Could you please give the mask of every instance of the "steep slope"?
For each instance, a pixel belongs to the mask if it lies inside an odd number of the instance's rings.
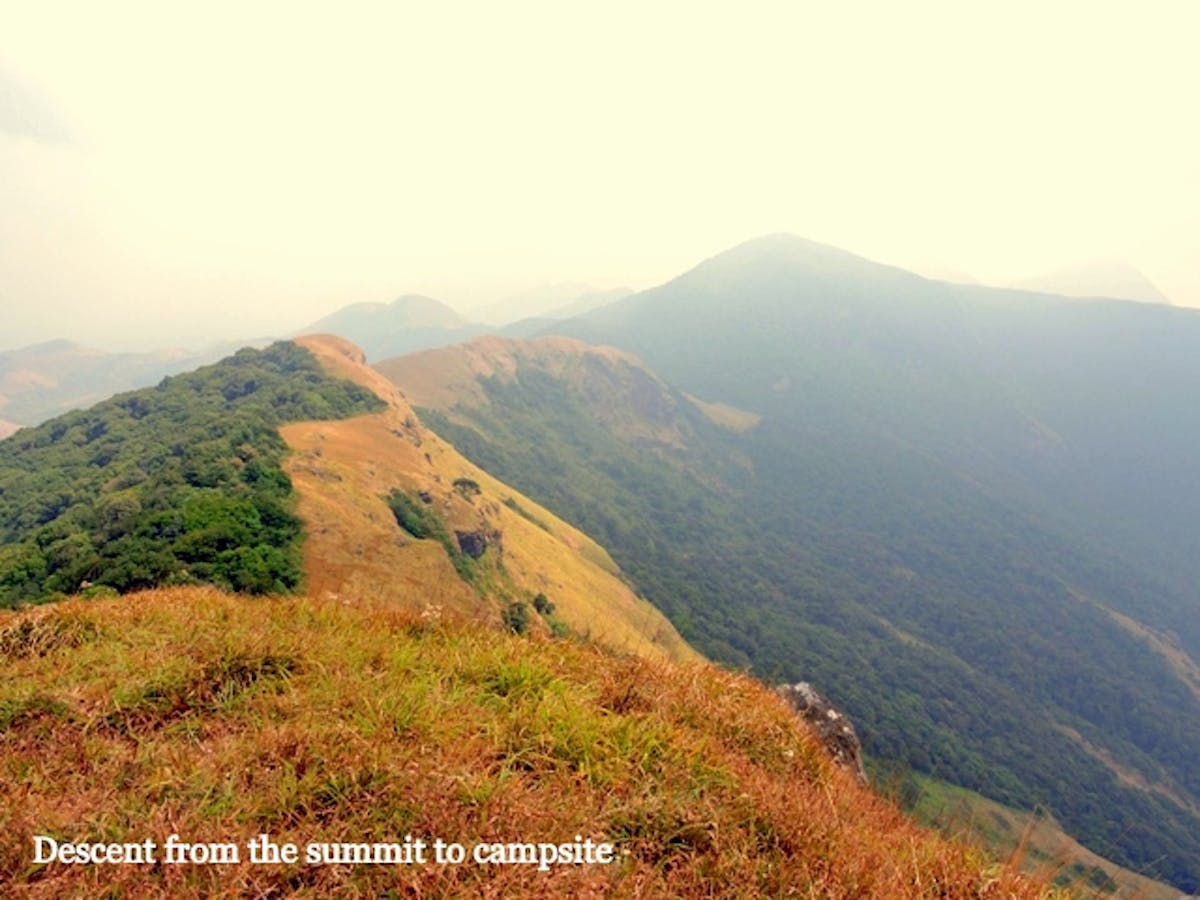
[[[411,294],[401,296],[390,303],[356,303],[342,308],[303,329],[298,335],[324,333],[338,335],[361,347],[368,358],[374,360],[430,347],[437,347],[474,337],[490,330],[485,326],[469,322],[445,304],[427,296]]]
[[[684,659],[694,655],[658,610],[635,595],[605,551],[588,537],[459,455],[455,449],[424,428],[395,387],[365,365],[361,352],[344,340],[325,336],[299,339],[334,376],[354,381],[387,401],[384,413],[338,422],[300,423],[283,427],[282,434],[294,451],[287,468],[300,496],[298,512],[306,524],[305,567],[307,589],[315,596],[333,595],[355,601],[386,597],[419,612],[433,606],[497,619],[514,604],[530,604],[539,593],[551,602],[560,621],[572,630],[620,649]],[[456,571],[451,554],[435,540],[414,539],[400,528],[385,498],[396,488],[442,518],[465,555],[473,538],[487,545],[478,559],[460,560],[468,578]]]
[[[757,896],[1034,898],[1046,889],[915,826],[832,762],[781,700],[752,680],[705,664],[667,665],[571,641],[532,640],[419,617],[387,603],[342,604],[303,598],[250,599],[189,587],[0,615],[0,881],[13,896],[478,896],[668,897]],[[111,843],[127,863],[35,862],[35,836],[42,848],[100,844],[103,860]],[[248,845],[260,837],[296,847],[296,861],[251,861]],[[438,840],[464,847],[461,863],[436,860]],[[598,862],[576,864],[571,845],[587,843]],[[171,862],[166,846],[172,835],[184,846]]]
[[[863,457],[924,456],[956,478],[973,480],[1004,502],[1034,509],[1043,521],[1085,538],[1126,567],[1154,573],[1174,597],[1148,599],[1136,611],[1158,628],[1177,632],[1193,654],[1200,654],[1200,537],[1194,525],[1200,497],[1192,450],[1200,440],[1200,409],[1191,399],[1200,382],[1200,313],[1157,305],[1077,300],[932,281],[784,234],[739,245],[658,288],[555,327],[557,332],[634,351],[672,383],[707,400],[725,401],[769,416],[782,443],[800,440],[833,448],[841,441]]]
[[[326,338],[243,351],[223,362],[21,432],[0,446],[0,606],[46,601],[79,591],[123,593],[148,586],[202,582],[253,593],[296,591],[303,582],[315,596],[335,595],[347,601],[384,598],[419,611],[483,617],[517,630],[572,631],[630,651],[682,659],[694,655],[658,611],[633,593],[604,549],[542,508],[480,471],[423,428],[393,387],[363,364],[361,351],[340,339]]]
[[[754,519],[739,512],[731,502],[730,487],[745,477],[744,461],[729,442],[732,431],[722,427],[628,353],[559,338],[518,341],[483,338],[469,343],[385,361],[377,367],[398,382],[431,426],[482,467],[502,476],[594,535],[619,558],[636,583],[706,655],[742,667],[751,661],[727,640],[743,645],[737,597],[762,579],[745,573],[760,561]]]
[[[572,384],[532,365],[528,377],[479,379],[485,405],[465,394],[424,418],[478,462],[600,538],[642,589],[702,652],[773,678],[814,680],[858,721],[868,750],[1024,809],[1045,806],[1086,845],[1107,857],[1188,888],[1200,878],[1195,747],[1200,745],[1200,707],[1188,677],[1200,635],[1188,549],[1195,541],[1194,513],[1177,500],[1189,493],[1187,439],[1200,422],[1190,401],[1197,319],[1167,308],[1121,303],[1093,304],[931,282],[833,250],[782,236],[740,247],[671,283],[560,327],[634,351],[689,394],[755,412],[757,426],[692,441],[682,467],[662,452],[648,454],[594,420],[594,405]],[[1180,528],[1169,551],[1155,542],[1166,519]],[[1176,503],[1162,507],[1170,483]]]

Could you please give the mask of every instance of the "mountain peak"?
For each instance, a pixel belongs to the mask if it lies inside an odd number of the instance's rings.
[[[911,272],[871,260],[840,248],[784,232],[778,232],[757,237],[737,245],[702,262],[676,280],[713,278],[725,282],[730,278],[749,279],[756,283],[801,277],[843,281],[868,279],[876,283],[884,282],[907,283],[926,280]]]
[[[445,303],[422,294],[403,294],[388,302],[361,302],[348,305],[313,323],[297,334],[335,334],[348,339],[360,346],[370,359],[377,359],[434,346],[439,346],[472,337],[480,331]]]
[[[407,318],[407,324],[419,327],[456,327],[465,325],[467,320],[445,303],[423,294],[411,293],[400,295],[384,308],[396,312],[402,312]]]

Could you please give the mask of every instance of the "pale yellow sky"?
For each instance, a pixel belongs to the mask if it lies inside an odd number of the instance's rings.
[[[983,281],[1003,282],[1099,257],[1124,260],[1140,268],[1176,303],[1200,306],[1200,135],[1194,110],[1200,82],[1200,6],[1193,0],[1107,4],[1073,2],[735,3],[570,2],[323,4],[207,3],[184,15],[177,4],[1,3],[0,8],[0,349],[60,335],[111,348],[288,332],[344,304],[422,291],[464,308],[540,283],[569,280],[651,287],[721,249],[766,232],[788,231],[904,267],[964,271]]]

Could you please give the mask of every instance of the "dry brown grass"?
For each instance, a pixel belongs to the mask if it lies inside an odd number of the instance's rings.
[[[646,443],[663,447],[683,447],[686,437],[669,411],[675,404],[670,388],[635,355],[615,347],[593,345],[571,338],[555,336],[516,339],[486,336],[468,342],[396,357],[379,363],[376,368],[394,384],[399,386],[416,406],[451,411],[457,405],[475,407],[489,402],[479,380],[492,377],[510,382],[522,366],[530,366],[568,384],[593,401],[588,410],[599,422],[632,443]],[[733,407],[724,407],[723,425],[739,420]],[[649,408],[638,410],[647,401]]]
[[[1035,897],[1045,889],[921,828],[831,764],[808,732],[773,694],[751,679],[701,664],[674,665],[564,640],[522,639],[479,626],[434,623],[384,604],[347,605],[304,598],[254,600],[201,589],[176,589],[0,616],[0,686],[0,882],[8,896],[240,896]],[[280,842],[401,841],[408,835],[462,842],[566,841],[577,835],[616,844],[613,864],[554,867],[464,865],[166,865],[142,866],[31,864],[33,834],[77,841],[163,841],[171,832],[195,842],[243,842],[264,831]],[[74,635],[66,641],[38,639],[36,653],[23,650],[29,620],[37,633]]]
[[[308,594],[354,603],[385,599],[416,612],[435,607],[448,615],[497,622],[506,602],[545,593],[555,605],[556,613],[571,629],[617,649],[684,660],[696,656],[661,613],[631,590],[605,551],[591,539],[528,498],[474,466],[448,444],[422,426],[405,399],[390,382],[363,364],[360,350],[342,339],[319,335],[300,340],[334,375],[352,379],[375,392],[390,405],[385,413],[340,421],[291,424],[280,430],[293,452],[286,466],[299,495],[298,512],[306,524],[305,573]],[[482,596],[457,575],[446,553],[435,541],[411,539],[401,531],[383,498],[394,488],[425,492],[452,529],[498,531],[503,538],[492,563],[503,567],[503,576]],[[466,498],[452,487],[460,477],[478,482],[480,495]],[[536,524],[504,504],[509,499],[538,520]]]
[[[577,365],[580,357],[587,354],[612,362],[624,362],[641,367],[645,365],[634,355],[614,347],[592,345],[569,337],[553,336],[520,339],[484,336],[465,343],[408,354],[383,361],[376,368],[393,383],[402,385],[407,396],[419,406],[445,408],[461,402],[473,404],[487,402],[478,380],[489,377],[512,379],[521,360],[528,359],[556,375],[561,375],[570,367]]]

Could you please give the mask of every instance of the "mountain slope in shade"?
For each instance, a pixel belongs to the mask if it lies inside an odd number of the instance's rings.
[[[1066,268],[1012,283],[1013,288],[1081,298],[1106,298],[1130,300],[1145,303],[1170,305],[1171,301],[1152,281],[1136,268],[1126,263],[1114,261],[1100,261]]]
[[[574,631],[620,649],[678,658],[695,656],[663,616],[630,589],[607,553],[594,541],[524,495],[491,477],[422,425],[403,396],[389,382],[367,367],[360,351],[348,342],[327,335],[298,339],[332,375],[359,383],[387,401],[386,412],[338,422],[299,423],[280,430],[294,452],[287,469],[300,496],[298,511],[308,530],[304,548],[306,589],[316,597],[331,595],[349,601],[387,598],[417,611],[439,606],[468,615],[499,619],[498,596],[519,602],[543,593],[554,605],[556,615]],[[452,533],[482,535],[501,569],[496,582],[479,592],[457,575],[445,550],[433,540],[413,540],[401,532],[384,498],[395,487],[417,496],[443,517]]]
[[[1161,305],[1075,300],[1026,292],[937,282],[789,235],[772,235],[722,253],[666,284],[554,327],[552,332],[630,349],[676,386],[711,401],[725,401],[768,417],[781,439],[834,450],[836,444],[867,467],[913,453],[1052,526],[1094,546],[1161,585],[1136,606],[1149,625],[1177,633],[1192,654],[1200,656],[1200,527],[1200,481],[1195,477],[1194,448],[1200,444],[1200,408],[1192,399],[1200,386],[1200,312]],[[803,452],[777,458],[803,463]]]
[[[926,502],[966,504],[992,526],[980,535],[990,555],[1003,546],[1007,565],[962,578],[978,562],[961,538],[944,559],[927,548],[896,546],[861,525],[825,521],[811,498],[796,498],[803,467],[824,491],[841,487],[828,463],[803,445],[760,444],[759,428],[770,434],[774,423],[720,415],[720,430],[634,357],[611,348],[552,338],[509,342],[489,338],[378,364],[416,403],[421,419],[479,463],[600,538],[647,596],[662,607],[699,649],[722,662],[751,667],[766,679],[812,680],[841,698],[861,727],[870,753],[977,786],[1018,806],[1057,808],[1096,845],[1120,854],[1115,840],[1161,817],[1186,834],[1188,800],[1157,793],[1174,778],[1115,732],[1130,726],[1177,765],[1190,754],[1189,740],[1169,737],[1196,709],[1181,650],[1172,658],[1114,613],[1080,593],[1030,588],[1088,576],[1045,555],[1059,540],[1001,510],[927,480],[930,473],[909,470]],[[1095,713],[1129,704],[1141,707],[1137,726]],[[920,537],[929,511],[917,509],[903,527]],[[798,470],[780,477],[776,458],[796,456]],[[1091,738],[1064,724],[1085,717]],[[854,471],[855,457],[840,452],[835,463]],[[674,441],[647,441],[669,424]],[[965,536],[980,528],[967,521],[952,525]],[[1110,790],[1115,777],[1138,793]],[[632,365],[641,373],[637,380],[620,373]]]
[[[708,402],[726,402],[762,417],[738,445],[748,463],[731,507],[713,495],[694,495],[705,511],[697,520],[730,523],[710,552],[724,561],[704,584],[681,558],[713,529],[688,529],[673,486],[655,506],[636,505],[668,475],[635,466],[615,437],[588,431],[590,442],[609,441],[606,460],[572,438],[552,442],[537,422],[547,407],[575,434],[585,433],[570,392],[494,391],[517,410],[472,412],[489,423],[446,433],[473,458],[595,534],[703,652],[774,677],[813,680],[859,722],[868,749],[1016,806],[1047,805],[1072,833],[1098,853],[1189,888],[1200,885],[1200,785],[1194,765],[1200,734],[1200,709],[1185,671],[1200,655],[1200,554],[1195,447],[1200,445],[1200,315],[1186,309],[1116,301],[1083,301],[1024,292],[937,282],[785,234],[747,243],[701,264],[673,281],[555,327],[555,332],[632,351],[670,384]],[[572,486],[597,492],[576,500],[552,482],[545,447],[571,460]],[[620,506],[644,513],[636,541],[606,499],[626,484]],[[516,449],[512,422],[538,437],[538,471]],[[732,554],[739,518],[757,530]],[[875,701],[879,691],[901,691],[903,707]],[[1148,630],[1126,629],[1114,612]]]
[[[302,330],[299,334],[329,333],[343,337],[362,348],[368,359],[376,360],[394,355],[465,340],[488,331],[487,327],[469,322],[448,306],[428,296],[412,294],[402,296],[389,303],[358,303],[347,306],[321,319]]]

